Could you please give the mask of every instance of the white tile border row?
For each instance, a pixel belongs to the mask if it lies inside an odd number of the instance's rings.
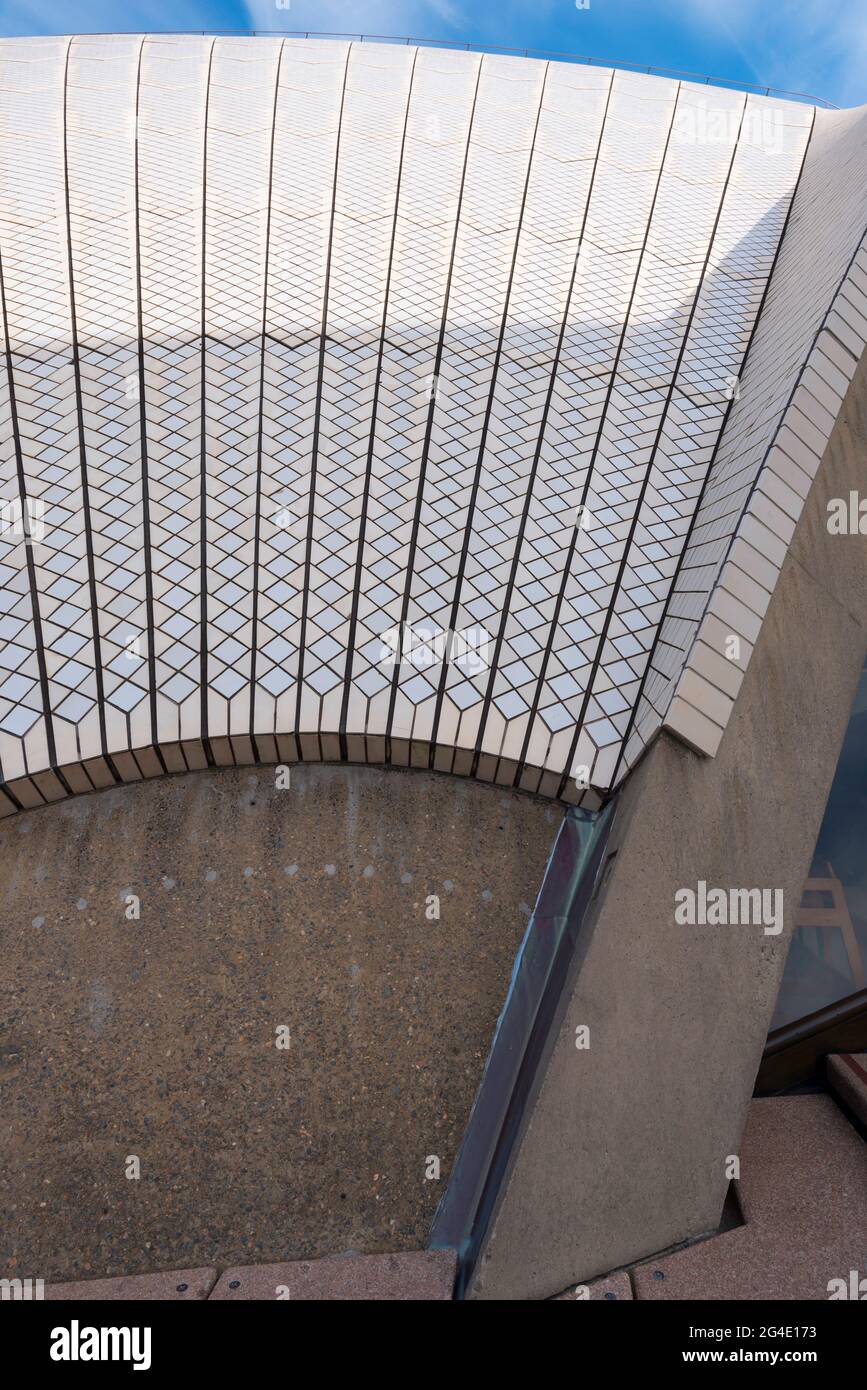
[[[829,307],[798,378],[734,536],[662,726],[700,753],[715,756],[723,735],[805,501],[814,480],[861,357],[867,347],[867,238],[865,234]],[[741,651],[737,659],[725,653],[736,647]]]

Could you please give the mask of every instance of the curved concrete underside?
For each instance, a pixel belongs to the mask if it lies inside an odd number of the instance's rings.
[[[704,752],[715,753],[810,478],[863,340],[864,116],[601,68],[422,48],[257,38],[110,36],[0,43],[0,286],[5,369],[0,375],[3,614],[0,618],[0,812],[186,766],[318,759],[424,765],[576,801],[615,786],[663,724]]]
[[[76,799],[8,821],[0,837],[0,1078],[4,1100],[0,1165],[0,1272],[53,1279],[141,1272],[168,1265],[233,1264],[421,1247],[450,1172],[561,812],[548,802],[436,774],[320,766],[293,770],[291,790],[276,790],[272,771],[215,770]],[[140,899],[140,917],[128,920],[125,903],[131,893]],[[430,894],[440,896],[440,920],[425,916]],[[425,1178],[430,1155],[440,1159],[441,1179]],[[131,1155],[141,1159],[140,1180],[125,1176]],[[289,1049],[275,1047],[277,1027],[289,1027]]]

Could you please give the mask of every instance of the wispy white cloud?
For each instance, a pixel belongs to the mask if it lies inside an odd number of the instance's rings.
[[[459,36],[471,26],[471,18],[455,0],[290,0],[290,9],[278,9],[274,0],[244,0],[251,28],[311,29],[320,32],[376,33],[384,35],[416,35],[436,37],[444,28]]]
[[[867,6],[860,0],[773,0],[686,0],[664,0],[664,7],[672,19],[718,37],[737,52],[759,81],[789,89],[812,88],[817,95],[828,95],[832,90],[839,105],[867,102]]]

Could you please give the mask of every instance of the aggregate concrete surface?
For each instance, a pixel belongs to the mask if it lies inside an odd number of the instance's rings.
[[[124,787],[9,818],[0,835],[0,1274],[56,1281],[309,1258],[349,1251],[371,1253],[422,1247],[457,1149],[561,813],[554,805],[490,786],[422,772],[308,764],[292,768],[290,789],[276,790],[274,768],[218,769]],[[440,920],[427,917],[432,893],[440,897]],[[429,1177],[433,1155],[440,1160],[440,1179]]]

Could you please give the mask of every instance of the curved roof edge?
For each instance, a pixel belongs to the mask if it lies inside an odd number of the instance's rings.
[[[623,778],[661,727],[712,756],[722,736],[797,520],[867,337],[867,107],[838,112],[634,73],[437,48],[291,39],[142,36],[0,41],[0,482],[3,606],[0,624],[0,811],[205,763],[320,758],[430,766],[592,806]]]

